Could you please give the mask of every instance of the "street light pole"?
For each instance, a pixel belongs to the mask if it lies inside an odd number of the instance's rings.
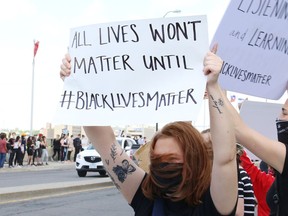
[[[31,100],[31,114],[30,119],[31,117],[30,122],[30,136],[34,135],[32,134],[33,132],[33,116],[34,100],[34,75],[35,61],[35,57],[33,57],[32,68],[32,85]]]
[[[168,11],[164,14],[163,18],[164,18],[170,13],[181,13],[181,10],[175,9],[177,10]],[[158,126],[159,128],[158,121],[155,126],[156,133],[158,130]]]
[[[181,13],[181,10],[171,10],[173,11],[168,11],[164,14],[163,18],[164,18],[170,13]]]

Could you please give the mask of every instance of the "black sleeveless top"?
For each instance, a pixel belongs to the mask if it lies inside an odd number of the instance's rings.
[[[267,203],[270,209],[270,216],[287,216],[288,214],[288,159],[287,146],[285,143],[286,151],[286,156],[285,160],[282,174],[276,171],[276,176],[275,180],[267,193],[266,198]]]

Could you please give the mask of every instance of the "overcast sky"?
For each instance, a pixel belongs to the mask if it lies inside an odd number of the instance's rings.
[[[1,95],[0,124],[0,128],[8,128],[13,129],[17,127],[21,129],[30,129],[31,109],[32,64],[33,58],[34,39],[41,41],[39,47],[35,60],[33,129],[40,129],[53,120],[53,117],[63,84],[59,76],[59,70],[62,59],[66,51],[68,45],[70,28],[91,24],[106,22],[140,19],[155,18],[162,18],[168,11],[177,10],[181,10],[180,14],[169,13],[168,16],[207,15],[210,41],[230,0],[125,0],[51,0],[47,1],[39,0],[0,0],[0,24],[1,28],[0,41],[0,58],[1,78],[0,89]]]

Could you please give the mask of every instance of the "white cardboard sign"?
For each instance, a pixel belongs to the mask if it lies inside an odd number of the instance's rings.
[[[273,103],[262,102],[252,101],[245,100],[242,104],[240,111],[240,114],[244,122],[250,127],[267,137],[274,140],[278,140],[277,136],[276,121],[276,120],[281,112],[281,111],[283,104]],[[254,160],[259,160],[259,158],[249,151],[247,150],[248,155]]]
[[[55,123],[80,125],[142,124],[160,122],[168,122],[178,120],[192,121],[196,119],[199,112],[205,91],[206,79],[203,73],[203,59],[209,48],[206,16],[188,16],[190,17],[167,18],[99,24],[71,29],[69,51],[71,58],[71,75],[65,79],[63,92],[60,97],[58,109],[55,118]]]
[[[218,55],[225,61],[221,71],[220,82],[223,88],[232,91],[242,93],[259,97],[277,100],[282,96],[286,89],[288,78],[288,33],[287,29],[288,17],[288,2],[283,0],[279,1],[245,0],[231,0],[229,5],[216,32],[212,41],[211,46],[215,43],[219,43]]]

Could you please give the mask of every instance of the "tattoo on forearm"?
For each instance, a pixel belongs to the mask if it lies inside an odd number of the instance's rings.
[[[220,97],[218,100],[218,104],[223,107],[224,106],[224,102]]]
[[[117,144],[113,143],[110,149],[111,149],[111,151],[110,155],[112,158],[115,164],[115,162],[117,153],[116,149],[116,145]]]
[[[119,185],[119,184],[116,183],[114,178],[113,178],[109,172],[108,173],[108,174],[116,188],[119,190],[121,189]]]
[[[105,163],[109,166],[109,159],[105,159]]]
[[[224,103],[222,99],[220,98],[219,97],[218,101],[214,99],[212,95],[210,95],[212,101],[214,105],[211,106],[215,108],[216,108],[221,115],[222,113],[222,112],[220,108],[220,106],[223,107]]]
[[[116,167],[113,167],[113,171],[116,175],[117,176],[119,181],[122,183],[124,182],[129,174],[131,174],[136,171],[136,168],[132,165],[130,164],[128,160],[126,160],[126,159],[122,161],[122,165],[121,166],[117,165]]]

